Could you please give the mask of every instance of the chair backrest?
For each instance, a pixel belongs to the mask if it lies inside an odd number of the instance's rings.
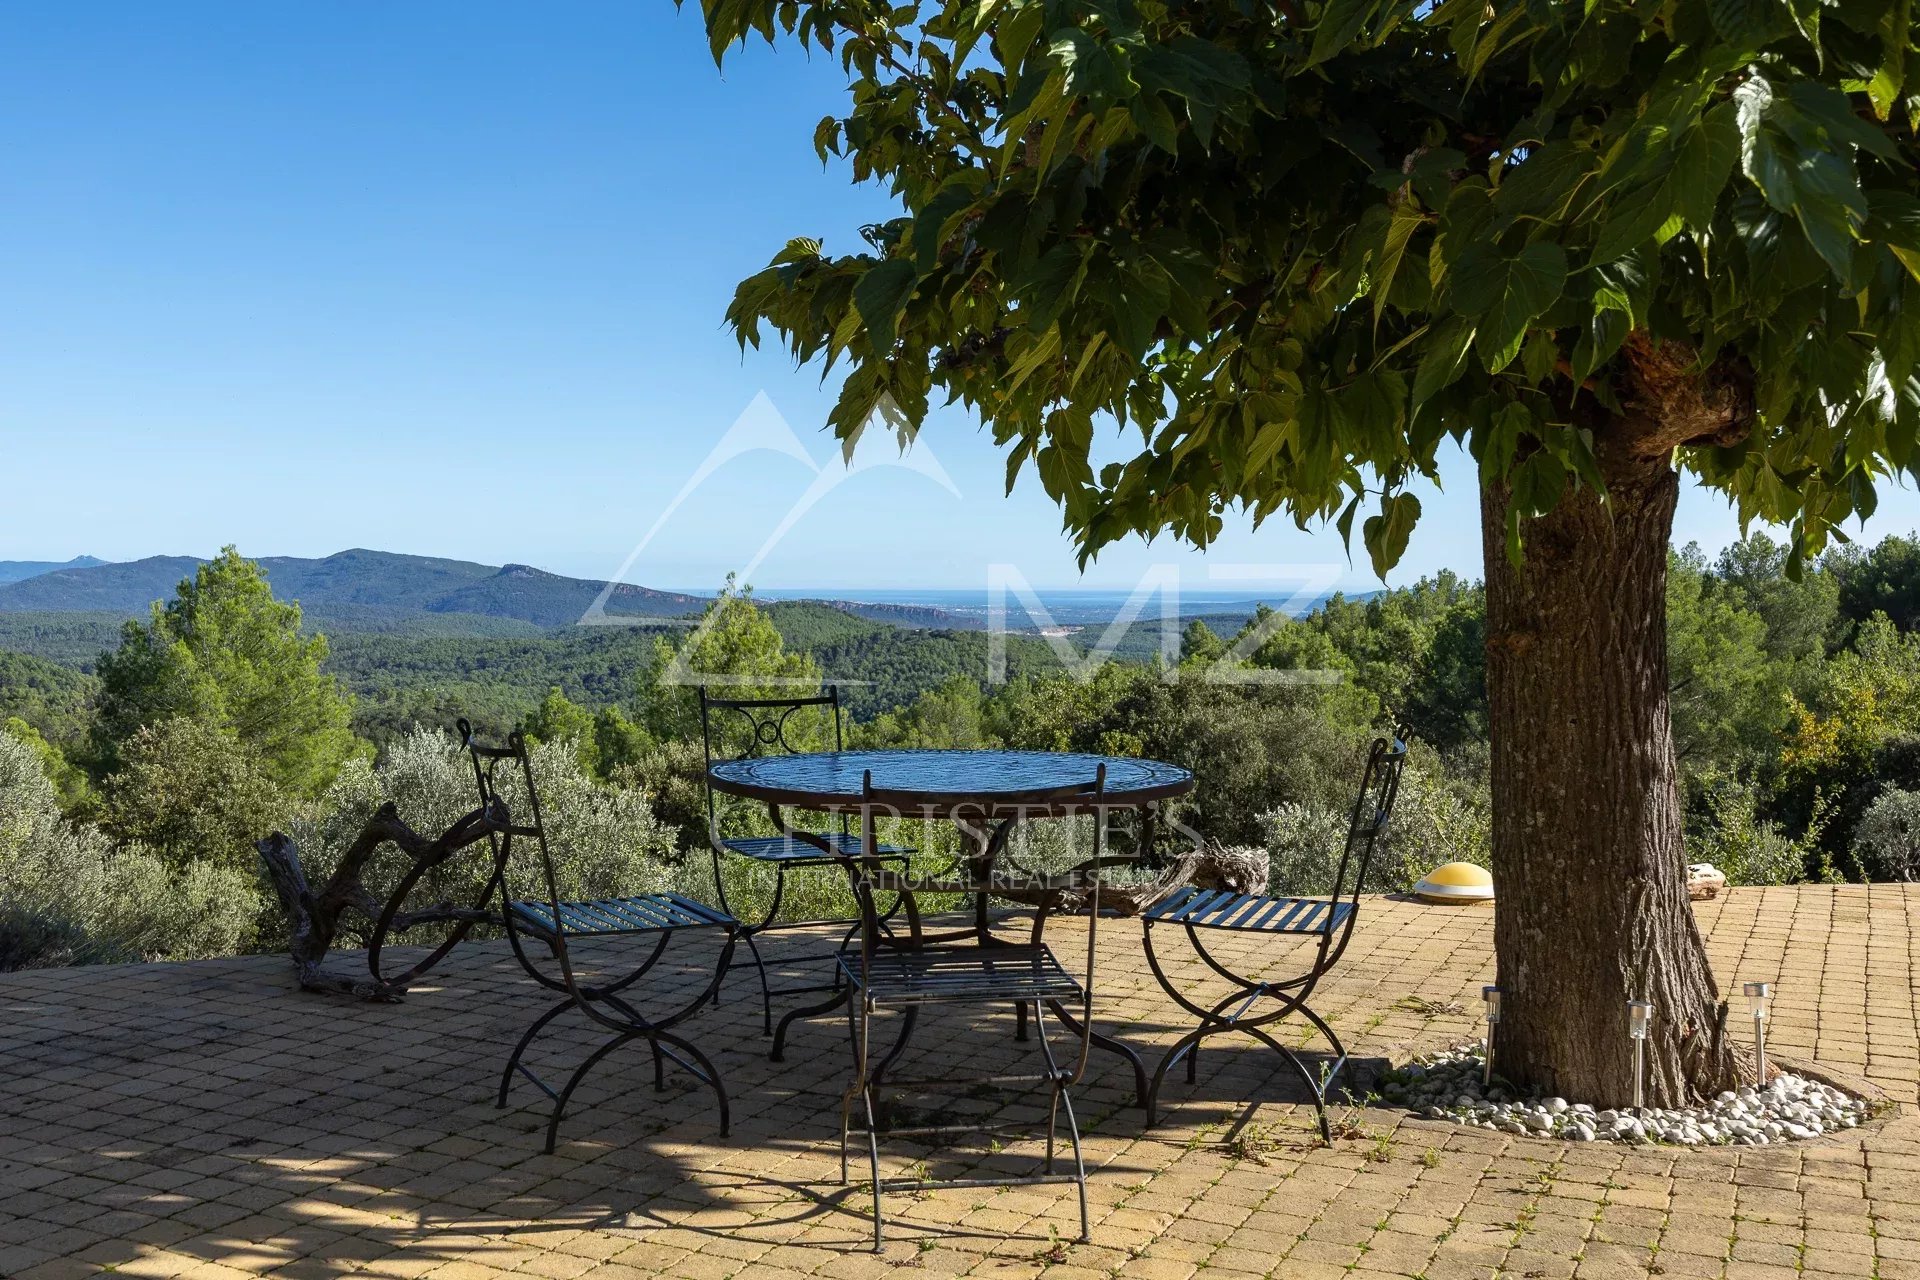
[[[559,897],[556,871],[545,831],[540,803],[524,735],[516,730],[509,734],[504,746],[488,746],[480,744],[469,721],[462,719],[456,722],[462,744],[470,757],[481,807],[497,816],[505,824],[502,833],[490,835],[500,870],[503,899],[511,901],[513,896],[508,877],[511,858],[504,855],[499,842],[504,839],[510,852],[512,837],[519,836],[533,840],[538,850],[544,886],[555,920],[559,919]],[[515,822],[512,808],[501,791],[500,771],[504,765],[510,775],[518,773],[529,822]],[[505,912],[511,922],[512,911]]]
[[[1100,914],[1100,866],[1104,862],[1109,815],[1104,802],[1107,767],[1103,762],[1089,781],[1013,793],[995,793],[990,810],[983,801],[979,819],[1005,820],[1029,809],[1040,815],[1055,813],[1065,804],[1090,811],[1095,820],[1091,856],[1078,866],[1092,869],[1088,899],[1088,928],[1077,1065],[1071,1079],[1076,1083],[1084,1075],[1091,1046],[1092,1006],[1097,960],[1097,937]],[[879,848],[877,824],[882,817],[908,817],[931,812],[921,793],[875,788],[870,769],[863,774],[860,832],[862,854],[853,877],[860,913],[863,974],[882,938],[882,920],[875,903],[876,882],[885,866],[872,852]],[[917,939],[918,910],[912,905],[912,882],[903,874],[895,884],[907,903],[907,915]],[[967,813],[948,809],[947,816],[965,822]]]
[[[697,688],[705,765],[709,770],[715,763],[775,754],[798,754],[807,748],[794,736],[799,726],[793,718],[806,710],[818,708],[823,722],[830,720],[832,750],[843,750],[844,735],[841,705],[837,685],[827,684],[818,695],[787,698],[728,698],[711,696],[704,685]],[[704,786],[711,835],[717,832],[716,798],[710,785]]]
[[[1390,737],[1376,738],[1370,747],[1330,899],[1334,903],[1346,898],[1356,909],[1348,914],[1340,945],[1344,946],[1346,933],[1350,933],[1358,913],[1357,908],[1374,855],[1392,813],[1412,734],[1410,727],[1404,724],[1397,726]]]

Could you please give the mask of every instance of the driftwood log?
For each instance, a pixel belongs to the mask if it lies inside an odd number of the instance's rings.
[[[374,1001],[395,1001],[477,923],[502,923],[499,913],[488,906],[494,880],[479,903],[468,907],[446,902],[413,911],[402,910],[405,898],[424,873],[485,838],[508,829],[506,814],[482,809],[464,816],[439,837],[430,839],[412,831],[389,801],[369,819],[318,892],[311,888],[295,841],[278,830],[255,844],[289,924],[290,952],[301,989]],[[380,947],[389,933],[428,923],[453,923],[456,929],[429,956],[400,973],[382,977],[377,966]],[[370,934],[369,973],[364,977],[330,971],[323,964],[350,911],[364,917]],[[375,898],[360,881],[367,862],[380,847],[390,843],[400,848],[413,862],[385,903]]]
[[[1102,880],[1100,902],[1102,909],[1124,916],[1136,916],[1178,889],[1191,885],[1201,889],[1222,889],[1237,893],[1265,894],[1268,887],[1270,860],[1266,849],[1249,846],[1228,846],[1209,841],[1192,848],[1158,871],[1151,880],[1114,882]],[[1038,906],[1058,892],[1014,886],[995,887],[994,894]],[[1076,888],[1057,895],[1055,909],[1078,911],[1087,909],[1089,894]]]

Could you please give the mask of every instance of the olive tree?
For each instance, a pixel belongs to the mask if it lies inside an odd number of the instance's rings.
[[[1920,403],[1920,196],[1916,195],[1911,0],[1098,0],[702,0],[714,56],[753,36],[835,52],[851,80],[847,111],[818,125],[816,148],[892,191],[902,211],[848,247],[797,237],[739,288],[728,316],[745,344],[774,329],[795,358],[846,369],[830,425],[849,438],[878,410],[910,437],[938,397],[975,411],[1007,452],[1009,477],[1031,468],[1090,557],[1115,538],[1165,531],[1204,547],[1232,510],[1356,533],[1381,574],[1401,556],[1421,512],[1410,482],[1435,475],[1444,441],[1470,449],[1482,491],[1499,978],[1509,994],[1497,1052],[1522,1082],[1606,1104],[1631,1097],[1627,1000],[1656,1005],[1646,1096],[1662,1106],[1721,1089],[1739,1070],[1685,889],[1663,626],[1669,537],[1682,472],[1729,497],[1741,518],[1791,524],[1795,562],[1817,552],[1845,519],[1872,513],[1876,484],[1912,466]]]

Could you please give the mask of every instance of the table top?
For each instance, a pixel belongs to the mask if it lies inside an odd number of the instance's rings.
[[[1183,768],[1158,761],[1077,753],[985,750],[889,750],[881,751],[845,751],[754,757],[715,764],[707,772],[715,791],[771,803],[829,811],[856,809],[861,799],[864,774],[871,770],[875,789],[907,793],[936,813],[980,807],[992,813],[1012,795],[1092,783],[1099,765],[1107,766],[1105,805],[1138,806],[1183,795],[1194,788],[1193,774]],[[1067,801],[1049,808],[1052,813],[1070,812],[1082,806]]]

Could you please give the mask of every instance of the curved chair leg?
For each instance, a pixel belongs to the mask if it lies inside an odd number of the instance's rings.
[[[774,861],[775,886],[772,901],[766,914],[758,923],[740,925],[737,936],[747,943],[762,991],[763,1011],[763,1034],[772,1034],[771,991],[766,965],[755,940],[757,934],[767,930],[775,920],[784,899],[785,865]],[[717,853],[714,859],[716,893],[722,912],[733,914],[725,892]],[[716,1008],[720,1002],[724,980],[724,972],[721,984],[717,984],[710,1001]]]
[[[577,1067],[555,1099],[547,1128],[546,1153],[551,1154],[556,1150],[558,1127],[572,1095],[593,1067],[614,1050],[635,1039],[648,1039],[654,1052],[657,1082],[661,1081],[663,1055],[659,1043],[664,1042],[692,1058],[698,1067],[698,1072],[714,1090],[720,1115],[720,1136],[725,1137],[730,1135],[730,1105],[721,1077],[711,1060],[698,1048],[684,1038],[664,1033],[649,1034],[639,1031],[618,1033],[599,1047]]]
[[[827,1013],[849,1002],[849,988],[843,984],[825,1000],[817,1004],[789,1010],[780,1020],[773,1033],[773,1045],[769,1056],[772,1062],[785,1062],[785,1048],[789,1029],[793,1022]]]
[[[1087,1190],[1087,1178],[1082,1147],[1082,1140],[1068,1090],[1062,1085],[1056,1089],[1057,1103],[1064,1111],[1070,1142],[1072,1147],[1081,1221],[1080,1244],[1091,1243],[1090,1220]]]
[[[707,1055],[691,1042],[681,1037],[665,1033],[657,1033],[654,1039],[682,1051],[692,1058],[697,1066],[696,1075],[704,1075],[704,1080],[714,1091],[719,1112],[719,1133],[721,1137],[730,1136],[730,1104],[720,1073]]]
[[[1343,1044],[1329,1024],[1316,1013],[1304,1004],[1297,1004],[1297,1011],[1311,1023],[1327,1041],[1334,1052],[1337,1060],[1343,1070],[1348,1055]]]
[[[917,1023],[918,1005],[907,1005],[902,1010],[901,1028],[894,1044],[870,1074],[873,1087],[878,1088],[885,1075],[904,1053]]]
[[[1245,1001],[1248,997],[1246,992],[1232,992],[1213,1005],[1203,1022],[1210,1025],[1215,1022],[1226,1022],[1219,1016],[1227,1006],[1236,1001]],[[1187,1084],[1197,1084],[1200,1044],[1197,1042],[1185,1055]]]
[[[762,993],[763,1009],[763,1034],[772,1035],[773,1025],[771,1014],[771,991],[765,962],[756,942],[757,930],[743,933],[755,967]],[[716,992],[716,1004],[719,998]]]
[[[560,1002],[537,1019],[522,1036],[512,1052],[503,1071],[496,1103],[496,1109],[502,1109],[506,1107],[511,1084],[521,1058],[526,1050],[542,1030],[561,1013],[574,1006],[574,1001],[570,998]]]
[[[1090,1034],[1090,1043],[1126,1060],[1132,1069],[1135,1079],[1135,1105],[1143,1107],[1149,1082],[1144,1062],[1138,1052],[1124,1042],[1095,1031]],[[1047,1006],[1062,1023],[1070,1035],[1078,1035],[1080,1031],[1080,1020],[1059,1001],[1050,1001]]]
[[[1157,1121],[1157,1107],[1158,1097],[1169,1068],[1178,1057],[1215,1028],[1203,1025],[1183,1036],[1161,1060],[1157,1066],[1150,1081],[1146,1099],[1146,1128],[1152,1128]]]
[[[639,1032],[629,1032],[616,1035],[599,1047],[573,1072],[565,1086],[556,1097],[548,1125],[545,1149],[547,1154],[553,1154],[556,1148],[558,1126],[564,1114],[568,1100],[591,1068],[615,1049],[636,1038],[641,1038]]]
[[[837,950],[846,952],[852,945],[854,936],[859,932],[861,925],[859,921],[855,921],[843,935]],[[845,975],[836,958],[833,966],[832,989],[837,992],[845,985]]]
[[[1266,1031],[1263,1025],[1246,1025],[1236,1029],[1255,1038],[1285,1059],[1313,1096],[1317,1121],[1323,1142],[1328,1146],[1332,1145],[1331,1126],[1326,1107],[1326,1095],[1332,1076],[1323,1081],[1317,1080],[1295,1053]],[[1286,1016],[1286,1011],[1282,1011],[1274,1020]]]
[[[1317,1081],[1297,1054],[1271,1035],[1266,1028],[1295,1012],[1307,1012],[1305,1006],[1281,996],[1286,1006],[1256,1022],[1244,1023],[1204,1022],[1179,1040],[1158,1065],[1150,1085],[1147,1098],[1147,1127],[1151,1128],[1156,1121],[1158,1096],[1170,1067],[1208,1036],[1237,1032],[1251,1036],[1279,1054],[1304,1085],[1315,1104],[1317,1121],[1323,1141],[1331,1146],[1331,1128],[1326,1105],[1326,1082]],[[1321,1021],[1315,1014],[1311,1020],[1322,1026]]]

